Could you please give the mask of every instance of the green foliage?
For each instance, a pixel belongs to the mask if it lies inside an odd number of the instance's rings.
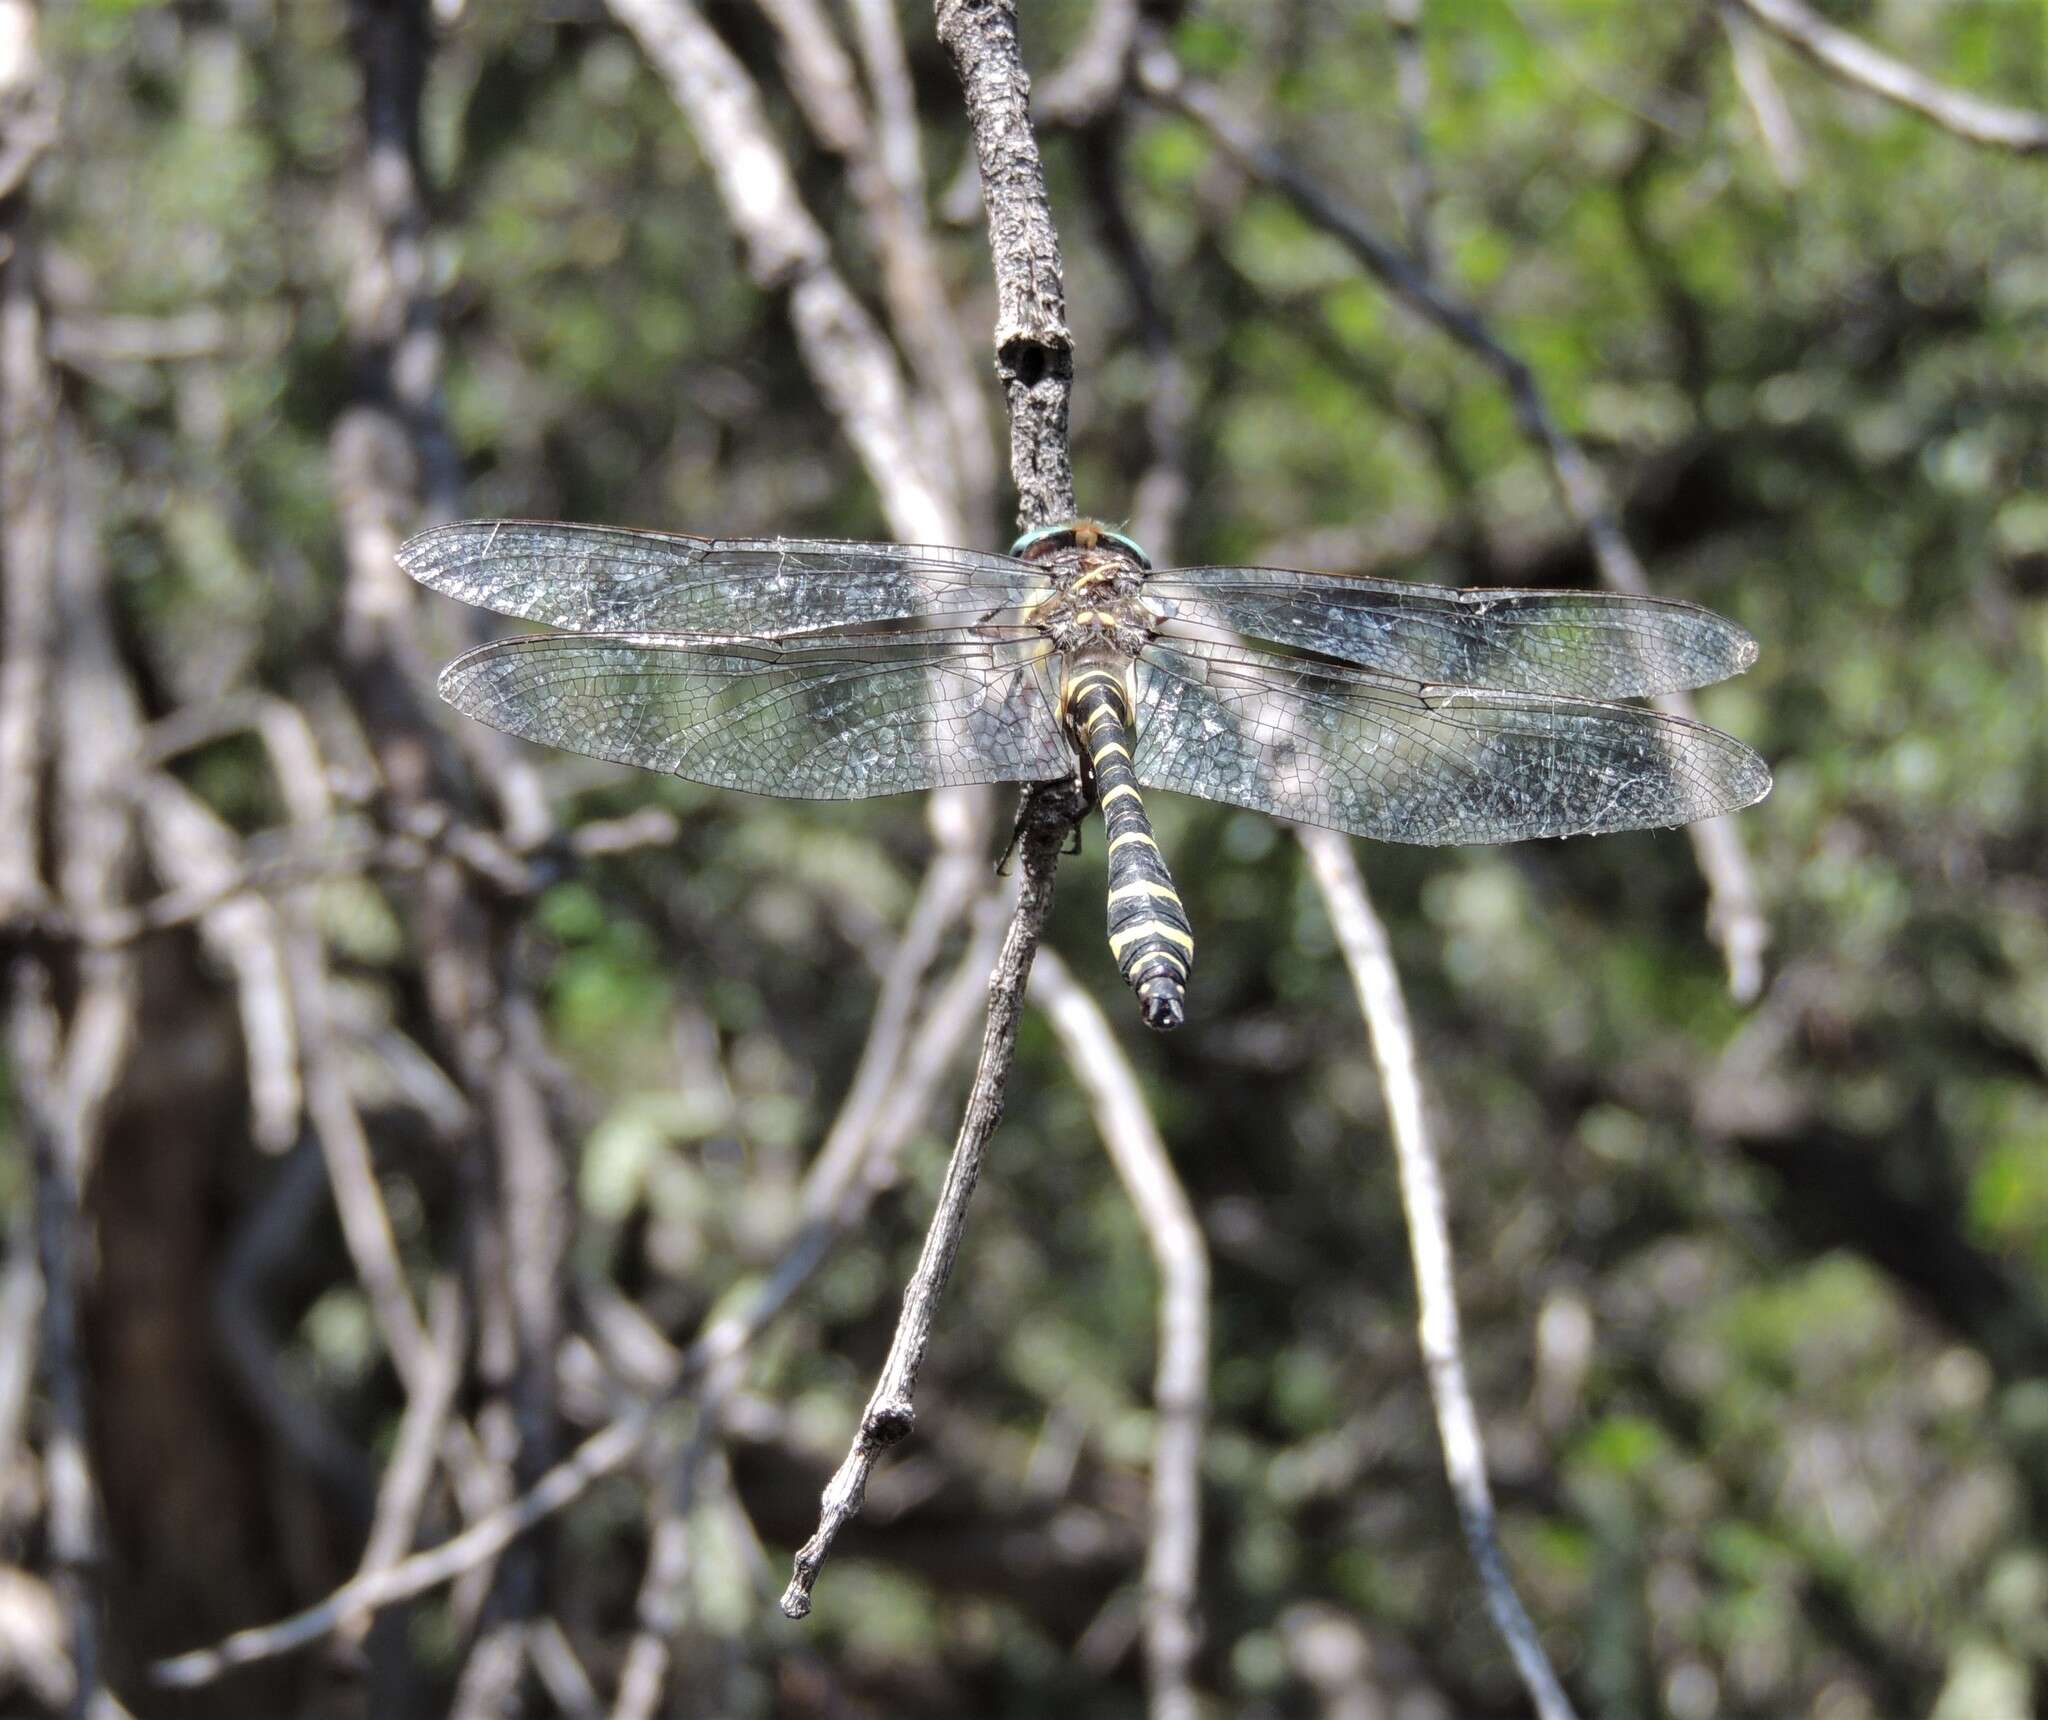
[[[1517,1576],[1588,1713],[2021,1720],[2048,1665],[2048,1396],[2038,1376],[2048,1330],[2048,289],[2040,168],[1969,147],[1765,48],[1810,158],[1798,187],[1778,182],[1709,10],[1587,0],[1433,0],[1423,10],[1438,267],[1518,353],[1612,484],[1656,590],[1731,612],[1759,636],[1760,664],[1701,708],[1771,756],[1777,791],[1738,824],[1774,935],[1762,1001],[1729,998],[1684,836],[1363,856],[1405,977],[1446,1162],[1473,1373]],[[1301,1643],[1323,1608],[1357,1623],[1390,1712],[1406,1678],[1460,1714],[1516,1712],[1512,1672],[1481,1620],[1432,1433],[1380,1086],[1325,912],[1290,840],[1263,818],[1164,797],[1155,812],[1200,940],[1190,1025],[1171,1041],[1141,1037],[1101,946],[1101,838],[1063,865],[1050,938],[1116,1022],[1211,1245],[1215,1308],[1199,1680],[1220,1713],[1320,1712]],[[102,520],[131,649],[166,710],[261,690],[321,709],[341,627],[331,437],[361,382],[341,287],[363,217],[338,191],[360,144],[342,0],[224,9],[95,0],[46,10],[47,53],[65,71],[67,147],[43,170],[51,288],[66,317],[220,315],[219,348],[178,361],[75,360],[64,385],[115,475]],[[845,1712],[1133,1715],[1145,1470],[1155,1430],[1156,1267],[1054,1039],[1034,1015],[927,1370],[918,1435],[876,1483],[894,1501],[831,1568],[802,1648],[763,1613],[743,1518],[700,1500],[685,1664],[737,1669],[688,1713],[800,1712],[818,1665]],[[474,510],[731,531],[881,533],[874,497],[793,348],[785,299],[751,287],[698,146],[632,42],[587,9],[471,6],[438,45],[422,145],[438,190],[427,254],[447,337],[446,409]],[[567,817],[673,811],[675,848],[590,863],[530,907],[521,934],[562,1076],[582,1268],[611,1276],[680,1342],[761,1281],[797,1218],[795,1190],[846,1090],[930,845],[916,803],[770,803],[543,758]],[[1138,107],[1115,162],[1194,401],[1179,560],[1266,559],[1476,584],[1592,584],[1596,569],[1495,378],[1386,295],[1335,241],[1219,164],[1196,126]],[[950,1108],[915,1130],[870,1213],[755,1352],[736,1480],[778,1570],[868,1391],[951,1139]],[[1399,236],[1393,46],[1379,9],[1223,0],[1177,26],[1180,58],[1387,234]],[[1158,380],[1069,133],[1046,138],[1069,269],[1084,505],[1118,517],[1133,504]],[[1876,0],[1825,10],[1951,82],[2041,104],[2040,7]],[[416,1030],[422,979],[388,880],[316,887],[315,920],[375,1032]],[[297,1305],[292,1374],[374,1447],[394,1424],[367,1304],[332,1288]],[[601,1494],[554,1556],[610,1666],[632,1625],[633,1510]],[[884,296],[842,172],[774,93],[806,193],[870,304]],[[175,768],[239,829],[278,821],[259,747],[202,746]],[[408,1268],[444,1267],[447,1160],[396,1130],[380,1147],[412,1194]],[[962,158],[950,73],[906,10],[933,184]],[[984,351],[988,259],[976,225],[938,228],[940,267]],[[1080,37],[1088,7],[1024,8],[1034,67]],[[1541,1341],[1560,1298],[1583,1306],[1590,1348],[1578,1363]],[[772,92],[780,79],[760,25],[711,8]],[[460,1647],[444,1613],[407,1625],[435,1667]],[[438,606],[417,643],[438,658],[466,640]],[[20,1152],[0,1159],[0,1204],[23,1210]]]

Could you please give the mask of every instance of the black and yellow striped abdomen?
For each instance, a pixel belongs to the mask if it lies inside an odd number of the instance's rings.
[[[1067,717],[1090,763],[1107,833],[1109,943],[1123,978],[1137,993],[1146,1025],[1163,1030],[1179,1026],[1184,1018],[1185,985],[1192,968],[1194,942],[1187,914],[1154,836],[1136,782],[1131,759],[1133,716],[1121,668],[1087,663],[1070,671],[1063,693]]]

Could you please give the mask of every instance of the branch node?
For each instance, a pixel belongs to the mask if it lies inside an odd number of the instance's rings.
[[[866,1441],[877,1447],[893,1446],[908,1436],[914,1428],[915,1418],[914,1406],[908,1399],[900,1397],[871,1408],[864,1420],[862,1432]]]

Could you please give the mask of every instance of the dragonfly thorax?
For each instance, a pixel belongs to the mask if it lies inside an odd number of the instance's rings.
[[[1067,658],[1108,656],[1134,659],[1156,632],[1161,613],[1142,595],[1147,568],[1116,545],[1106,541],[1085,548],[1072,544],[1049,548],[1032,557],[1050,575],[1055,591],[1032,608],[1030,619]]]

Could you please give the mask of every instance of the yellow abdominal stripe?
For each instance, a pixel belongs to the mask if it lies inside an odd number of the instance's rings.
[[[1104,695],[1103,703],[1085,719],[1090,727],[1112,715],[1121,718],[1124,688],[1120,679],[1112,673],[1101,670],[1093,670],[1073,677],[1065,685],[1065,703],[1070,710],[1076,710],[1093,693],[1099,692]]]
[[[1129,784],[1118,784],[1101,794],[1100,800],[1105,809],[1120,796],[1126,796],[1135,801],[1140,801],[1138,790]]]
[[[1139,843],[1158,852],[1158,845],[1150,834],[1138,831],[1126,831],[1113,837],[1108,846],[1107,854],[1114,855],[1121,846],[1131,843]]]
[[[1108,739],[1095,748],[1091,756],[1098,765],[1105,755],[1113,752],[1128,760],[1130,756],[1128,749],[1118,741]]]
[[[1146,920],[1135,926],[1110,934],[1109,941],[1113,955],[1120,963],[1126,950],[1138,942],[1155,937],[1177,945],[1191,958],[1194,946],[1192,936],[1159,920]],[[1185,961],[1171,949],[1156,952],[1182,969],[1184,974],[1187,970]]]
[[[1142,897],[1173,902],[1177,906],[1181,906],[1181,899],[1173,886],[1145,880],[1141,880],[1117,886],[1109,892],[1107,900],[1112,907],[1120,902]]]

